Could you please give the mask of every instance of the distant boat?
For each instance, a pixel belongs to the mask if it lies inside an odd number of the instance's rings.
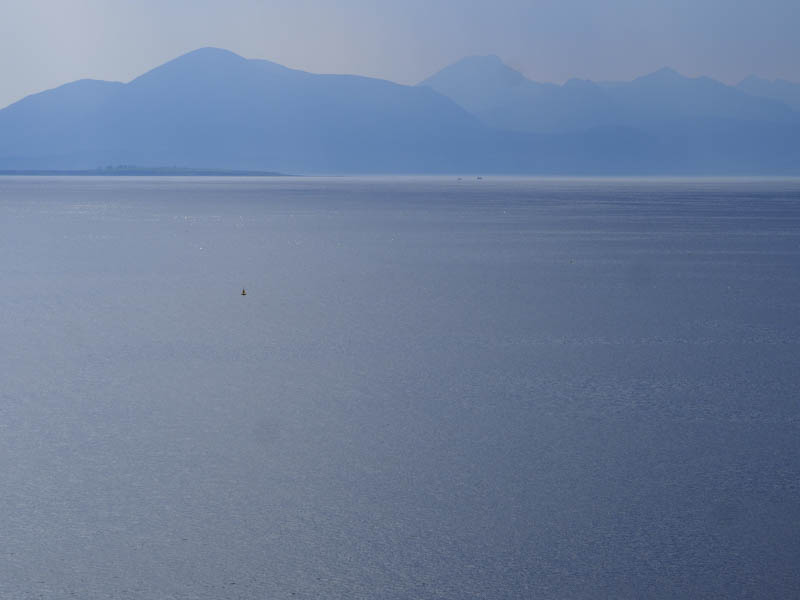
[[[245,289],[243,287],[241,294],[242,296],[246,296],[247,294]]]
[[[481,176],[477,176],[477,180],[481,180],[484,178]]]

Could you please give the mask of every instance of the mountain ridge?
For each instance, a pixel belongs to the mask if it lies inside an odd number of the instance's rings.
[[[504,64],[498,56],[466,57],[414,87],[362,76],[313,74],[260,59],[248,59],[226,50],[208,47],[189,52],[148,71],[126,83],[84,79],[27,97],[0,111],[0,170],[90,170],[104,164],[163,164],[187,168],[330,174],[357,173],[671,174],[800,172],[800,123],[795,112],[779,101],[747,93],[707,78],[688,78],[665,68],[629,82],[605,83],[574,79],[561,85],[533,82]]]
[[[737,88],[753,95],[769,98],[783,102],[795,110],[800,111],[800,83],[791,82],[784,79],[780,79],[769,80],[751,75],[738,84]]]
[[[560,85],[533,81],[499,61],[477,56],[464,58],[442,69],[418,84],[430,87],[446,95],[493,127],[538,133],[571,132],[601,126],[626,126],[641,127],[654,122],[697,117],[790,121],[800,124],[800,115],[778,99],[755,95],[705,76],[690,78],[667,66],[629,81],[615,82],[599,82],[571,79]]]

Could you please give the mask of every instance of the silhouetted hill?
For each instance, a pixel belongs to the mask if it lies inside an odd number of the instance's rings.
[[[284,175],[276,172],[260,171],[253,171],[226,169],[201,169],[181,167],[144,167],[128,165],[99,167],[94,169],[64,170],[46,169],[0,170],[0,175],[29,176],[97,176],[107,177],[111,176],[126,177],[150,176],[169,177],[274,177]]]
[[[198,169],[265,171],[296,173],[532,173],[550,174],[759,173],[800,172],[798,115],[781,102],[749,94],[706,78],[690,79],[666,70],[626,83],[597,83],[573,79],[561,86],[530,81],[495,57],[475,57],[460,61],[418,86],[405,86],[378,79],[346,75],[321,75],[295,70],[264,60],[249,60],[224,50],[205,48],[183,55],[125,84],[84,80],[28,97],[0,111],[0,170],[92,170],[107,164],[148,165]]]
[[[420,86],[429,87],[449,97],[492,127],[509,130],[543,133],[576,131],[621,124],[603,91],[590,82],[580,82],[574,79],[563,86],[531,81],[506,65],[496,56],[476,56],[463,59],[421,82]]]
[[[291,172],[354,172],[447,170],[469,162],[474,145],[462,142],[483,134],[486,128],[452,101],[433,91],[365,77],[309,74],[262,60],[248,60],[223,50],[204,48],[179,57],[125,84],[78,82],[67,86],[26,98],[0,112],[0,168],[88,168],[108,164],[140,164],[275,170]]]
[[[627,123],[646,126],[661,121],[673,121],[677,119],[729,119],[734,120],[791,123],[800,123],[800,115],[782,103],[771,99],[757,98],[707,77],[689,78],[681,75],[671,69],[666,68],[626,83],[606,84],[602,86],[614,104],[620,107],[624,119]]]
[[[606,156],[596,162],[613,163],[627,154],[632,139],[638,140],[636,148],[645,154],[640,159],[652,172],[723,173],[800,172],[800,114],[775,98],[757,97],[740,89],[728,86],[707,77],[688,78],[667,67],[629,82],[595,82],[573,79],[562,85],[534,82],[504,64],[495,56],[467,57],[419,83],[449,97],[491,127],[520,133],[566,136],[576,142],[575,155],[580,155],[581,140]],[[598,136],[606,141],[596,144]],[[627,164],[634,159],[628,155]]]
[[[610,126],[658,129],[661,123],[673,123],[678,120],[721,119],[800,124],[800,115],[781,102],[766,98],[761,98],[705,77],[687,78],[668,67],[630,82],[597,83],[573,79],[563,85],[545,84],[531,81],[505,65],[496,57],[470,57],[457,62],[425,80],[419,85],[430,87],[449,97],[490,126],[511,130],[533,132],[571,132]]]

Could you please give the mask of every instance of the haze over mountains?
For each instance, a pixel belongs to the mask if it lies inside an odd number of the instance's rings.
[[[686,78],[668,68],[629,82],[610,83],[573,80],[561,85],[532,82],[493,56],[466,58],[412,87],[351,75],[318,75],[290,69],[265,60],[248,60],[224,50],[203,48],[171,61],[127,83],[81,80],[24,99],[0,111],[0,169],[87,169],[109,164],[267,170],[297,173],[517,173],[544,174],[736,174],[800,173],[800,85],[749,78],[734,88],[707,78]]]
[[[781,79],[771,81],[751,75],[738,84],[738,88],[748,93],[758,96],[774,99],[783,102],[787,105],[796,110],[800,110],[800,83],[794,83]]]
[[[555,132],[578,131],[599,127],[616,126],[648,129],[659,123],[703,119],[725,119],[751,121],[797,122],[798,115],[785,104],[769,97],[758,97],[740,89],[730,87],[706,77],[689,79],[668,68],[638,78],[631,82],[597,83],[585,80],[572,79],[561,85],[532,82],[507,66],[496,56],[477,56],[463,59],[422,82],[454,100],[488,124],[499,128],[535,132]]]

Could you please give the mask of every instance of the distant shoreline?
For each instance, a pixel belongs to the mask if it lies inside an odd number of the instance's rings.
[[[613,174],[597,173],[499,173],[485,172],[481,175],[477,173],[371,173],[307,173],[303,175],[266,171],[226,169],[199,169],[189,168],[105,167],[107,168],[70,170],[46,169],[0,169],[0,176],[95,176],[118,177],[126,176],[207,177],[301,177],[309,179],[322,178],[416,178],[447,179],[452,178],[463,181],[492,179],[496,180],[509,179],[575,180],[699,180],[736,179],[741,180],[764,179],[800,179],[800,173],[790,172],[737,174],[733,173],[620,173]]]
[[[18,169],[14,170],[0,169],[0,176],[215,176],[219,177],[224,176],[245,176],[274,177],[287,175],[278,172],[251,170],[188,168],[170,167],[108,167],[93,169],[69,170],[41,169]]]

